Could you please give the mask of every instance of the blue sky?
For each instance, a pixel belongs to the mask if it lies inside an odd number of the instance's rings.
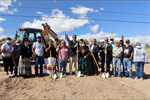
[[[111,33],[113,33],[116,40],[120,39],[123,32],[125,39],[127,38],[131,39],[132,44],[133,43],[140,42],[143,44],[150,43],[150,24],[135,23],[123,22],[103,21],[93,20],[75,20],[66,19],[46,18],[43,16],[55,17],[84,18],[97,19],[116,20],[129,21],[146,22],[150,22],[150,1],[116,1],[56,1],[34,1],[23,1],[19,0],[11,1],[13,0],[8,0],[8,2],[4,2],[4,0],[2,0],[0,6],[1,4],[2,10],[1,8],[0,13],[3,15],[19,15],[36,16],[40,16],[38,17],[14,17],[0,16],[0,38],[7,36],[14,36],[16,30],[22,27],[42,28],[41,23],[46,21],[59,36],[60,38],[64,38],[64,37],[65,30],[70,37],[74,34],[78,35],[78,39],[83,38],[90,40],[90,39],[95,38],[98,40],[103,40],[105,36],[106,37],[111,37]],[[47,8],[54,8],[52,9],[34,9],[20,8],[22,7],[26,7]],[[148,14],[146,15],[137,15],[134,13],[141,14]],[[121,14],[123,13],[133,13],[131,14]],[[112,13],[114,12],[123,12],[121,13]],[[66,9],[68,10],[63,10]]]

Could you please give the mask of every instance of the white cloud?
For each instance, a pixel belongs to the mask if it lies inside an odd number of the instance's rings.
[[[99,25],[98,24],[94,25],[92,28],[92,26],[88,26],[90,27],[90,31],[93,31],[91,32],[96,33],[98,31],[99,27]]]
[[[72,13],[75,14],[81,15],[79,16],[82,18],[86,17],[86,16],[88,12],[98,12],[98,10],[94,10],[93,8],[89,8],[82,6],[78,6],[77,8],[73,7],[69,8],[72,9]]]
[[[43,14],[44,13],[38,11],[35,13],[39,14]]]
[[[0,28],[0,33],[1,35],[4,31],[4,30],[1,26]]]
[[[77,39],[85,39],[89,40],[94,39],[94,38],[98,40],[102,40],[106,37],[111,37],[112,35],[111,33],[102,31],[98,32],[100,33],[94,34],[88,33],[81,35],[79,35],[78,34]],[[65,39],[65,35],[64,35],[59,38],[64,39]],[[73,36],[69,36],[70,39],[73,39],[71,37]],[[116,35],[117,34],[113,34],[115,37]]]
[[[14,0],[15,3],[17,0]]]
[[[19,6],[23,4],[20,2],[19,2],[18,6],[19,4]]]
[[[80,20],[71,18],[68,16],[67,16],[64,14],[63,13],[61,10],[57,9],[53,9],[51,14],[50,16],[46,15],[42,15],[42,20],[40,20],[34,19],[33,22],[24,22],[22,25],[22,27],[26,27],[37,28],[43,29],[42,25],[40,24],[44,23],[48,23],[55,32],[59,34],[62,32],[68,31],[67,32],[74,30],[76,28],[78,28],[84,26],[84,25],[89,23],[89,21],[87,20]],[[49,17],[60,17],[67,18],[69,19],[55,18],[47,18]]]
[[[146,44],[150,44],[150,36],[137,36],[133,37],[130,37],[124,38],[125,40],[128,39],[130,40],[130,44],[133,44],[131,43],[136,44],[138,42],[140,42],[142,47],[146,46],[144,45]],[[118,41],[122,38],[115,37],[115,40]]]
[[[0,17],[0,23],[2,21],[6,21],[6,19]]]
[[[0,12],[5,13],[13,14],[14,12],[14,10],[9,10],[8,7],[10,6],[14,6],[11,4],[12,0],[2,0],[1,2],[0,0],[0,5],[1,9],[0,7]],[[13,1],[15,2],[17,0]]]
[[[104,11],[103,10],[105,9],[101,7],[100,10]]]
[[[8,37],[13,38],[15,37],[12,35],[1,35],[0,38],[1,39]]]
[[[14,12],[17,12],[17,9],[15,7]]]
[[[139,42],[143,44],[148,43],[150,44],[150,36],[137,36],[133,37],[129,37],[124,39],[129,39],[131,43],[135,43]]]

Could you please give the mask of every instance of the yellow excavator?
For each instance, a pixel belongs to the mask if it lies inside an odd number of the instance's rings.
[[[32,44],[37,41],[36,40],[36,39],[38,36],[42,37],[42,44],[43,42],[45,46],[48,42],[49,40],[49,35],[51,35],[54,39],[58,39],[59,44],[62,40],[60,39],[59,38],[57,35],[50,27],[47,23],[44,24],[42,24],[43,28],[43,30],[39,29],[29,28],[22,28],[18,29],[19,33],[19,35],[17,31],[16,32],[15,39],[12,40],[11,43],[15,44],[15,42],[17,39],[22,40],[23,40],[24,37],[28,37],[30,41],[31,45]],[[5,42],[1,42],[0,45],[1,48],[1,45]],[[1,55],[1,51],[0,49],[0,53]]]

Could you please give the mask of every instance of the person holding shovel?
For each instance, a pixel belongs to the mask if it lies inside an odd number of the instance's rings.
[[[69,49],[66,45],[65,41],[62,41],[60,46],[59,44],[56,50],[56,52],[58,52],[58,58],[60,58],[60,71],[61,73],[62,71],[61,71],[63,67],[63,76],[64,75],[65,77],[66,73],[66,68],[68,60],[69,54],[68,56],[68,51]],[[60,53],[60,54],[59,54],[59,53]],[[60,57],[59,56],[60,55]]]
[[[83,77],[86,72],[87,74],[87,76],[91,74],[93,72],[92,65],[90,57],[90,52],[88,48],[88,45],[87,47],[84,41],[80,44],[82,45],[79,47],[79,52],[78,50],[79,54],[79,69],[82,73],[82,75]]]
[[[53,72],[55,72],[56,58],[56,49],[53,44],[53,40],[51,38],[48,42],[47,46],[46,44],[45,53],[46,51],[45,58],[44,71],[44,73],[51,74],[52,73],[52,69],[53,67]],[[51,64],[51,60],[52,58],[52,62]],[[50,54],[51,51],[51,56]]]
[[[69,67],[70,75],[72,75],[72,65],[74,61],[74,65],[76,72],[77,70],[77,55],[76,50],[77,52],[77,47],[79,46],[77,40],[76,42],[76,38],[77,38],[75,34],[74,36],[73,34],[72,39],[69,43],[69,50],[70,62]]]
[[[98,55],[99,49],[99,45],[96,44],[96,39],[93,39],[92,41],[92,45],[90,47],[90,52],[93,53],[93,54],[95,58],[97,63],[98,63],[98,58],[99,60]],[[93,74],[96,76],[98,73],[98,68],[93,57],[91,57],[93,69]],[[91,56],[92,56],[92,55],[91,54]]]
[[[106,60],[107,66],[107,72],[110,73],[110,61],[112,57],[112,46],[109,42],[108,44],[108,40],[107,36],[104,40],[104,44],[103,42],[100,47],[101,53],[100,52],[101,60],[102,68],[102,72],[104,72],[104,68],[105,58],[105,49],[107,53],[106,57],[107,61]]]

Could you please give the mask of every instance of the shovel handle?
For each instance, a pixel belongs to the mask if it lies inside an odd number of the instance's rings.
[[[53,69],[52,58],[51,50],[50,51],[50,55],[51,61],[52,71],[52,75],[53,73]]]
[[[98,64],[95,58],[95,57],[91,51],[91,53],[97,66],[99,68]]]
[[[105,67],[105,72],[107,72],[107,63],[106,65],[107,59],[106,57],[107,51],[105,48],[105,65],[106,69]]]
[[[59,51],[59,74],[60,72],[60,49]]]
[[[78,51],[77,53],[77,72],[78,70]],[[77,47],[77,52],[78,50],[78,45]]]

